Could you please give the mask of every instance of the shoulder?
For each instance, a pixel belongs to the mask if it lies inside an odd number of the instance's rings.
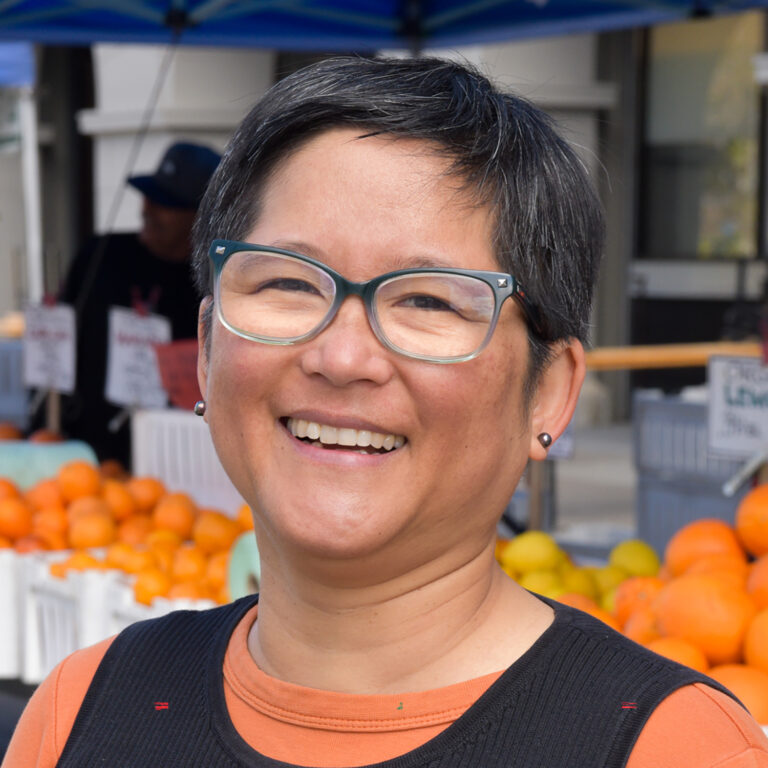
[[[768,768],[768,741],[762,729],[739,703],[726,694],[703,683],[697,683],[679,688],[663,700],[654,710],[640,734],[627,764],[628,768],[677,768],[681,765],[714,766],[721,768]]]
[[[66,742],[85,695],[97,670],[114,638],[110,638],[99,643],[76,652],[61,662],[39,686],[28,703],[16,728],[3,763],[4,768],[20,768],[24,766],[36,766],[42,768],[55,765]]]

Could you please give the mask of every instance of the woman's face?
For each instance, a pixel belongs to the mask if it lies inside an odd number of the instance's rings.
[[[255,510],[260,546],[269,546],[309,561],[366,563],[378,574],[410,568],[454,550],[478,550],[486,545],[528,459],[532,428],[522,394],[529,357],[525,322],[516,303],[505,301],[493,339],[478,358],[446,366],[403,357],[383,347],[371,330],[360,298],[347,298],[331,325],[313,340],[293,346],[270,346],[238,338],[214,319],[209,359],[201,353],[201,386],[207,402],[207,417],[221,462],[243,496]],[[499,270],[492,248],[492,221],[487,208],[474,206],[426,142],[376,137],[357,139],[360,130],[334,129],[318,136],[280,163],[265,188],[259,221],[248,236],[249,242],[284,248],[313,256],[353,281],[365,281],[384,272],[426,264],[482,270]],[[302,420],[329,427],[369,431],[404,439],[403,445],[385,453],[366,454],[344,446],[318,447],[291,434],[287,419]]]

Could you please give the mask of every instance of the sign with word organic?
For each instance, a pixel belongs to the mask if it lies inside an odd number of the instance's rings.
[[[759,358],[723,357],[714,357],[709,360],[708,372],[709,406],[708,441],[710,449],[715,452],[746,456],[752,455],[768,447],[768,367]]]
[[[154,345],[168,343],[171,339],[171,325],[168,319],[160,316],[137,312],[123,307],[112,307],[109,312],[109,326],[106,389],[105,396],[110,402],[130,408],[139,407],[165,407],[167,396],[161,382]]]
[[[73,392],[75,385],[76,337],[74,309],[69,305],[59,304],[57,305],[30,305],[25,311],[25,330],[23,340],[23,374],[24,384],[28,387],[56,391],[69,394]]]

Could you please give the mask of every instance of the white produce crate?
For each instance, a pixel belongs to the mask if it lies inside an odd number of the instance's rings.
[[[19,650],[17,671],[7,676],[20,677],[24,683],[36,684],[42,681],[60,661],[76,650],[93,644],[116,634],[135,621],[156,617],[177,609],[202,609],[215,606],[213,601],[180,599],[176,600],[158,599],[149,607],[135,602],[130,577],[117,570],[69,572],[63,580],[50,575],[50,564],[57,559],[64,559],[69,552],[42,555],[34,554],[18,556],[16,573],[18,594],[16,646]]]
[[[0,632],[0,679],[19,677],[21,669],[20,613],[20,588],[17,573],[20,567],[20,556],[11,549],[0,550],[0,614],[3,618],[2,624],[3,628]]]
[[[187,492],[198,505],[217,508],[233,517],[244,502],[224,471],[216,454],[207,424],[204,420],[193,413],[179,409],[147,409],[136,411],[132,417],[132,471],[135,476],[151,475],[159,478],[169,490]]]

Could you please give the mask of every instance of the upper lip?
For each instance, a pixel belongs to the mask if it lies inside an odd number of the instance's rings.
[[[285,415],[284,418],[302,419],[307,421],[338,428],[346,428],[358,430],[363,430],[385,434],[405,435],[405,433],[399,431],[355,416],[350,415],[323,413],[318,411],[310,410],[300,410],[298,411],[293,411]]]

